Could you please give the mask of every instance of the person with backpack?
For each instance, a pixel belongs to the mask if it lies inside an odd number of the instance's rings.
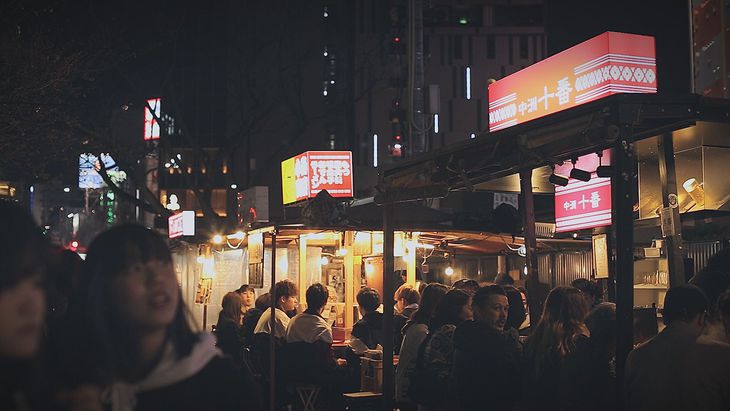
[[[416,367],[412,375],[409,395],[419,406],[419,410],[424,411],[453,409],[455,402],[455,390],[452,372],[453,368],[454,352],[453,334],[458,325],[473,318],[471,303],[471,297],[466,292],[459,290],[450,290],[443,297],[429,326],[431,331],[420,347]]]
[[[412,401],[408,394],[411,376],[416,366],[416,362],[420,345],[426,338],[429,332],[428,325],[432,319],[436,308],[445,294],[447,293],[448,289],[445,285],[437,283],[431,283],[424,288],[419,308],[415,311],[404,327],[404,335],[395,377],[395,397],[402,410],[411,410],[416,408],[415,402]]]

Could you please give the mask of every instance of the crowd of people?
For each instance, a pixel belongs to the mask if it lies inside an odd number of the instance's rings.
[[[195,330],[188,317],[166,243],[156,232],[136,225],[122,225],[100,233],[90,246],[84,262],[76,254],[52,247],[24,209],[0,201],[0,254],[4,263],[0,283],[0,408],[11,410],[255,410],[264,408],[271,383],[281,399],[301,384],[320,386],[320,401],[329,409],[345,409],[342,393],[360,390],[361,358],[385,347],[381,295],[374,288],[362,287],[356,296],[360,317],[354,325],[348,343],[335,354],[332,324],[323,313],[330,299],[328,287],[317,282],[306,289],[306,310],[299,309],[297,285],[288,280],[280,281],[259,297],[248,284],[224,295],[213,335]],[[541,313],[529,316],[527,291],[501,280],[499,284],[462,279],[449,286],[437,283],[400,286],[392,297],[395,306],[393,341],[398,360],[395,376],[395,400],[399,410],[618,410],[730,410],[730,251],[723,250],[687,284],[669,288],[662,309],[663,330],[634,349],[626,361],[623,390],[616,390],[616,306],[603,300],[596,282],[583,279],[550,290]],[[272,346],[276,353],[276,369],[269,362]]]

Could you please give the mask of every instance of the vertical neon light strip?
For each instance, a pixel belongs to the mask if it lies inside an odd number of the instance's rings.
[[[373,167],[378,167],[378,136],[377,134],[373,134]]]
[[[466,99],[469,100],[471,99],[471,71],[470,67],[467,66],[465,72],[466,95]]]
[[[439,114],[434,114],[434,133],[439,133]]]

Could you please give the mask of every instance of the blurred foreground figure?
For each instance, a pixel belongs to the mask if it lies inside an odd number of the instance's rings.
[[[730,409],[730,345],[709,338],[701,335],[706,324],[706,318],[709,305],[707,298],[700,288],[692,285],[680,285],[669,289],[664,300],[663,318],[666,328],[656,336],[632,351],[627,360],[625,381],[628,405],[627,409],[634,411],[653,410],[692,410],[717,411]]]
[[[0,260],[3,266],[0,270],[0,410],[23,410],[46,409],[48,405],[42,402],[48,397],[41,393],[41,382],[38,377],[35,362],[39,349],[46,307],[46,296],[43,287],[48,249],[45,239],[26,212],[13,204],[0,201]]]
[[[78,339],[76,380],[80,383],[78,391],[98,387],[100,404],[111,411],[148,410],[226,410],[261,409],[257,393],[253,392],[254,382],[215,346],[215,339],[211,334],[194,332],[189,323],[167,245],[158,234],[141,226],[126,225],[113,228],[99,235],[90,245],[86,261],[86,272],[72,314],[81,327],[75,333]],[[93,395],[87,394],[81,402],[75,390],[70,396],[70,409],[94,409]]]

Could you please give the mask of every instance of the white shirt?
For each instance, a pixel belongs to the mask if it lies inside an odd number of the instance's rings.
[[[275,327],[273,335],[278,338],[285,338],[286,334],[286,330],[290,320],[286,313],[277,307],[275,310]],[[254,334],[262,333],[271,334],[270,321],[271,309],[267,308],[262,314],[254,330]]]
[[[320,340],[328,344],[333,342],[332,332],[330,326],[325,319],[320,316],[311,314],[305,312],[297,315],[290,320],[286,332],[286,339],[287,343],[300,342],[313,343]]]

